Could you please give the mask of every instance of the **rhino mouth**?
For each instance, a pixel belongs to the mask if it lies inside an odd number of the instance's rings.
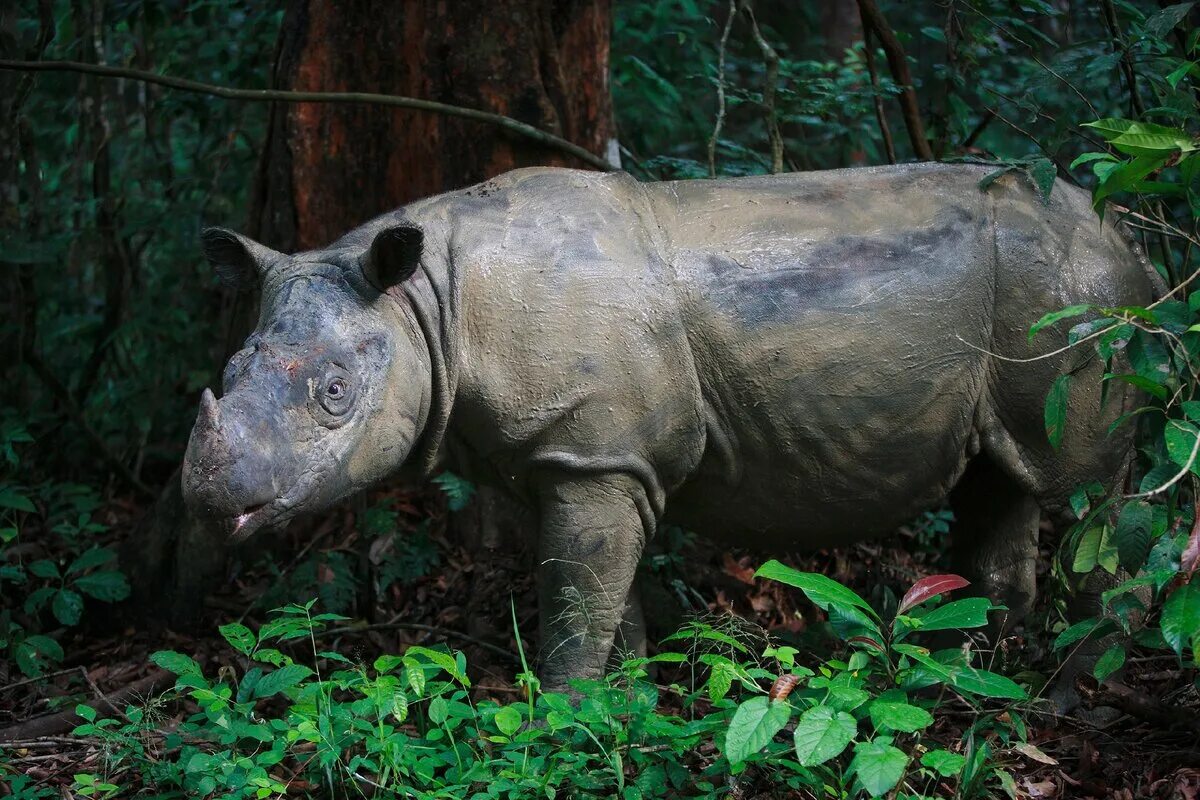
[[[332,463],[307,471],[302,479],[296,482],[291,491],[273,500],[244,508],[242,512],[225,520],[226,532],[233,542],[240,543],[264,527],[278,527],[289,521],[309,505],[326,505],[313,495],[321,484],[323,475],[332,470],[337,461],[333,458]]]

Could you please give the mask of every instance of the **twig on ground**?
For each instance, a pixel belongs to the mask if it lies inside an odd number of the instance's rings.
[[[34,739],[66,732],[83,723],[83,718],[78,716],[72,708],[55,713],[30,719],[4,729],[0,730],[0,743],[8,743],[15,740]],[[84,704],[96,710],[102,704],[115,708],[116,704],[140,695],[154,692],[157,688],[170,680],[174,676],[164,671],[157,671],[100,700],[95,700]]]

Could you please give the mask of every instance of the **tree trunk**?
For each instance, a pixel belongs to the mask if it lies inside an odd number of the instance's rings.
[[[423,0],[396,3],[374,0],[344,6],[328,0],[295,0],[286,12],[277,50],[273,84],[282,89],[375,92],[413,96],[500,113],[571,140],[600,155],[615,149],[608,75],[610,0],[498,0],[484,5]],[[418,198],[479,182],[509,169],[533,165],[583,166],[561,153],[473,121],[382,106],[303,103],[271,106],[267,137],[255,182],[247,233],[284,253],[321,246],[372,217]],[[143,556],[138,576],[158,578],[143,596],[156,598],[152,607],[176,624],[199,611],[202,594],[221,575],[226,545],[186,518],[175,477],[126,552]],[[524,516],[491,492],[481,491],[472,510],[455,518],[451,537],[482,562],[492,558],[503,567],[518,568],[520,545],[512,530]],[[486,637],[490,613],[507,591],[503,586],[477,586],[472,594],[480,608],[466,610],[475,634]],[[241,342],[253,317],[244,301],[231,340]],[[484,570],[497,583],[505,582],[501,572]]]

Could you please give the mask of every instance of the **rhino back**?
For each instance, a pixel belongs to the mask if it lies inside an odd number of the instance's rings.
[[[991,337],[994,261],[990,200],[978,189],[979,169],[925,164],[908,168],[844,170],[728,181],[676,183],[650,187],[657,217],[666,235],[703,394],[707,434],[703,465],[672,506],[687,524],[734,536],[775,532],[787,544],[819,545],[854,531],[867,535],[888,529],[941,498],[962,471],[972,447],[974,414],[986,383],[985,356],[965,341],[985,349]],[[704,498],[725,497],[716,507]]]

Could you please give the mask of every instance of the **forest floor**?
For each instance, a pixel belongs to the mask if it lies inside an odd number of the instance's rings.
[[[189,631],[155,630],[111,620],[99,630],[80,630],[64,638],[65,662],[45,680],[11,680],[0,686],[0,761],[69,797],[74,774],[104,771],[105,750],[92,738],[73,736],[75,703],[90,702],[104,715],[147,704],[174,679],[149,663],[150,652],[169,648],[192,655],[209,675],[234,662],[233,655],[216,626],[240,618],[252,627],[265,618],[266,605],[301,562],[294,555],[303,552],[315,585],[291,585],[289,591],[329,597],[348,580],[335,569],[364,551],[353,512],[344,511],[294,525],[255,561],[248,557],[224,586],[205,601],[202,616]],[[450,545],[444,533],[447,517],[441,499],[393,493],[387,499],[400,511],[403,527],[429,516],[423,573],[393,584],[371,603],[371,619],[339,628],[324,646],[357,661],[402,651],[407,645],[443,642],[466,653],[477,696],[510,699],[516,694],[517,651],[508,597],[489,595],[511,593],[521,634],[528,646],[537,627],[536,591],[526,558],[481,559]],[[1029,755],[1008,755],[1019,796],[1033,798],[1167,798],[1189,800],[1200,798],[1200,736],[1194,721],[1200,718],[1200,703],[1191,674],[1181,674],[1172,658],[1141,655],[1134,649],[1122,684],[1131,690],[1124,714],[1099,724],[1080,717],[1030,716]],[[737,615],[769,636],[828,654],[836,643],[818,634],[820,615],[797,591],[751,577],[763,557],[695,542],[675,543],[651,557],[641,581],[647,607],[656,611],[649,625],[652,642],[671,633],[688,617]],[[887,540],[789,558],[795,568],[828,574],[876,603],[888,591],[898,596],[920,577],[950,570],[943,557],[945,534],[903,530]],[[1046,621],[1052,617],[1052,602],[1043,599],[1022,635],[1003,641],[997,651],[1003,672],[1053,671]],[[927,737],[953,750],[975,711],[945,706]],[[117,506],[109,511],[110,532],[126,531],[134,510]],[[179,705],[165,710],[164,728],[191,712]],[[757,788],[743,797],[774,796]],[[0,780],[0,797],[9,794]]]

